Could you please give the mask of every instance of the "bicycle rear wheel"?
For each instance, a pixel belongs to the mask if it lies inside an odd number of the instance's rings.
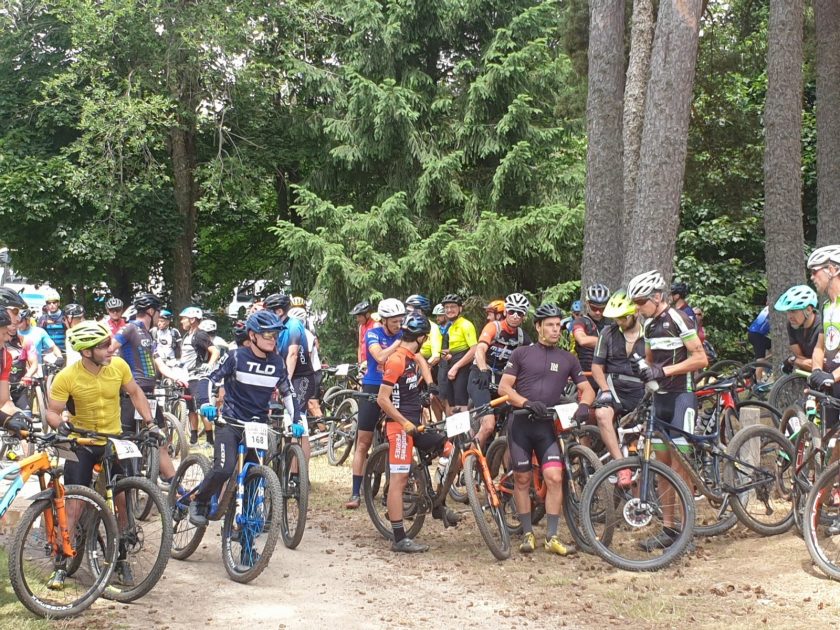
[[[578,548],[588,553],[593,553],[593,549],[585,537],[580,522],[580,511],[581,499],[585,488],[591,478],[603,465],[596,453],[588,447],[578,444],[574,444],[568,448],[569,470],[564,472],[563,516],[568,528]],[[602,518],[611,520],[612,505],[608,500],[602,503],[605,512]]]
[[[157,485],[160,467],[160,452],[158,447],[145,443],[139,446],[143,457],[140,459],[130,460],[140,462],[140,470],[133,473],[141,475],[153,483]],[[133,508],[136,519],[144,520],[148,517],[153,506],[152,503],[145,501],[148,495],[139,495],[138,500],[133,503]],[[133,463],[128,466],[136,466]]]
[[[693,537],[695,517],[694,501],[689,488],[671,468],[655,460],[647,462],[649,479],[646,496],[640,496],[643,465],[638,456],[610,462],[594,474],[587,484],[582,497],[580,511],[583,534],[595,553],[615,567],[631,571],[654,571],[671,564],[685,552]],[[614,482],[620,469],[630,469],[633,485],[624,490]],[[671,522],[669,527],[665,523],[666,512]]]
[[[268,565],[280,534],[278,523],[282,510],[282,491],[280,482],[272,469],[262,465],[254,465],[248,468],[243,484],[242,515],[236,516],[236,502],[231,502],[225,515],[222,530],[222,556],[226,571],[232,580],[239,583],[248,583],[260,575]]]
[[[786,374],[777,379],[773,385],[768,396],[768,402],[775,407],[779,409],[784,409],[791,406],[795,406],[800,408],[804,408],[805,395],[804,391],[807,386],[807,378],[793,374]]]
[[[111,582],[102,595],[106,598],[121,602],[130,602],[140,598],[154,588],[165,570],[171,552],[173,536],[173,526],[170,510],[158,487],[147,479],[137,476],[121,478],[114,486],[114,500],[120,532],[119,553],[115,570]],[[147,519],[135,519],[133,505],[137,500],[151,507]],[[124,500],[125,512],[121,515],[120,506]]]
[[[53,498],[34,501],[23,515],[14,532],[8,551],[8,565],[10,581],[15,593],[22,604],[35,614],[46,618],[61,619],[77,615],[89,607],[102,593],[111,577],[118,553],[118,527],[114,516],[107,507],[104,499],[94,491],[83,486],[67,485],[65,489],[65,514],[75,514],[75,524],[69,524],[75,535],[71,535],[74,551],[84,557],[76,571],[65,579],[63,588],[59,590],[48,589],[47,583],[55,570],[65,567],[70,559],[53,550],[53,543],[59,545],[58,514]],[[53,523],[52,531],[48,531],[47,522]]]
[[[501,502],[497,494],[491,495],[483,483],[477,480],[482,479],[481,463],[476,455],[469,455],[464,462],[464,477],[467,481],[466,486],[466,492],[470,506],[482,537],[495,558],[501,561],[509,558],[511,549],[510,534],[505,523]]]
[[[356,400],[348,397],[339,404],[334,414],[335,418],[330,427],[327,448],[327,457],[330,464],[336,466],[341,465],[347,458],[352,450],[356,432],[358,408]]]
[[[840,535],[833,533],[840,524],[840,462],[835,462],[823,471],[815,481],[807,497],[803,521],[803,536],[809,553],[814,563],[830,578],[840,581]]]
[[[507,450],[507,438],[501,437],[494,440],[487,450],[486,459],[495,488],[500,500],[502,513],[507,529],[511,535],[518,535],[522,533],[522,526],[518,516],[513,495],[514,485],[513,472],[509,470],[504,461]]]
[[[379,533],[388,540],[393,540],[393,532],[387,510],[387,498],[390,473],[388,461],[389,446],[387,442],[376,447],[369,456],[365,465],[362,489],[364,502],[371,520]],[[407,485],[403,495],[404,516],[403,521],[407,537],[413,539],[420,532],[426,516],[424,509],[420,509],[426,489],[423,475],[415,471],[410,473]]]
[[[186,458],[190,452],[189,444],[185,436],[184,430],[180,422],[176,416],[168,412],[164,412],[163,415],[165,424],[163,430],[166,440],[166,446],[173,463],[177,467],[179,461]]]
[[[733,489],[730,504],[740,521],[755,532],[764,535],[772,535],[786,532],[793,524],[793,512],[791,499],[794,455],[793,446],[777,429],[760,425],[746,427],[738,432],[729,445],[727,454],[732,459],[725,462],[723,469],[723,477],[726,484]]]
[[[308,506],[309,486],[308,466],[301,446],[297,444],[287,444],[282,450],[279,456],[271,461],[279,463],[279,471],[275,468],[280,482],[282,494],[282,509],[280,513],[281,535],[285,546],[290,549],[297,548],[303,536],[306,520]],[[292,471],[293,464],[296,464],[298,472],[296,479]]]
[[[188,513],[190,500],[188,494],[197,487],[209,472],[211,464],[206,456],[199,454],[191,454],[182,461],[170,486],[167,499],[173,522],[173,537],[171,549],[172,557],[179,560],[185,560],[196,550],[202,539],[207,527],[199,527],[190,523]]]
[[[805,422],[801,427],[794,442],[794,453],[795,475],[794,482],[791,487],[791,500],[793,505],[794,524],[798,534],[803,534],[803,517],[807,498],[816,479],[825,467],[821,433],[818,427],[812,422]]]

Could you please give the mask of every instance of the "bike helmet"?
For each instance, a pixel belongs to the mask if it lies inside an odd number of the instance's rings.
[[[420,313],[412,312],[407,315],[401,325],[401,329],[405,338],[412,340],[424,335],[428,335],[431,330],[431,325],[427,317]]]
[[[591,303],[596,304],[606,304],[610,296],[610,290],[606,285],[598,283],[599,284],[594,284],[588,287],[586,293],[586,300]]]
[[[368,300],[363,300],[355,305],[349,314],[354,316],[361,315],[369,313],[374,309]]]
[[[159,317],[168,320],[172,320],[172,313],[170,310],[166,309],[161,309]]]
[[[121,299],[115,297],[111,297],[106,301],[105,306],[107,310],[122,309],[124,305]]]
[[[291,306],[296,307],[304,307],[306,306],[306,302],[304,298],[299,296],[293,296],[291,299]]]
[[[431,308],[431,304],[429,299],[422,295],[415,294],[408,297],[405,302],[406,306],[411,306],[424,312],[424,313],[428,313]]]
[[[380,317],[384,319],[392,317],[403,316],[406,314],[405,306],[402,302],[394,298],[387,298],[380,301],[377,310]]]
[[[623,317],[636,314],[636,307],[623,289],[617,291],[612,295],[608,301],[604,311],[604,316],[608,318],[614,318]]]
[[[72,303],[64,306],[64,313],[67,318],[79,317],[83,317],[85,315],[85,311],[84,307],[78,304]],[[24,317],[23,311],[20,317]]]
[[[289,310],[288,315],[291,318],[296,319],[301,321],[305,321],[307,316],[305,309],[298,307],[294,307]]]
[[[816,308],[818,305],[818,298],[816,292],[807,285],[797,285],[788,289],[779,297],[774,306],[775,310],[784,312],[798,310],[802,310],[809,306]]]
[[[135,318],[137,314],[137,309],[133,305],[129,305],[121,315],[127,320],[131,320]]]
[[[807,260],[807,269],[812,269],[823,266],[828,263],[833,263],[840,266],[840,245],[828,245],[814,250]]]
[[[200,322],[198,329],[208,333],[215,333],[217,329],[217,325],[215,321],[210,319],[205,319]]]
[[[0,287],[0,308],[11,308],[26,309],[28,306],[19,293],[8,287]]]
[[[242,320],[237,320],[233,327],[233,331],[234,339],[237,345],[241,346],[248,338],[246,322]]]
[[[579,314],[583,312],[583,306],[581,300],[577,300],[572,303],[571,307],[571,311],[574,313],[578,313]]]
[[[138,311],[144,311],[150,309],[160,310],[161,303],[159,298],[154,294],[146,292],[141,292],[134,297],[133,304]]]
[[[191,306],[185,308],[180,312],[179,317],[184,317],[194,319],[199,319],[199,320],[203,318],[203,312],[201,308],[195,306]]]
[[[546,303],[537,307],[534,318],[534,322],[539,322],[545,319],[555,317],[563,319],[563,311],[556,305],[552,303]]]
[[[0,309],[0,328],[10,326],[12,323],[11,316],[6,309]]]
[[[281,308],[284,312],[288,311],[291,305],[291,299],[288,295],[281,293],[277,293],[268,296],[264,301],[264,308],[273,311]]]
[[[278,316],[271,311],[263,309],[249,316],[245,324],[246,330],[260,333],[274,331],[280,331],[284,327]]]
[[[639,298],[649,298],[654,292],[663,291],[666,285],[662,276],[657,270],[652,270],[638,275],[631,279],[627,291],[628,297],[632,300]]]
[[[432,314],[436,316],[441,316],[445,315],[445,312],[442,304],[438,304],[432,309]]]
[[[67,340],[75,351],[79,352],[86,349],[89,349],[111,338],[111,334],[107,327],[100,323],[95,321],[84,321],[69,329],[67,333]]]
[[[504,305],[505,310],[509,312],[519,312],[524,315],[530,309],[530,302],[522,293],[512,293],[505,298]]]
[[[447,294],[441,301],[441,305],[445,305],[449,303],[455,304],[459,306],[463,306],[463,299],[459,295],[455,294]]]
[[[689,293],[689,288],[687,284],[683,282],[675,282],[671,284],[670,293],[679,295],[683,300]]]
[[[500,299],[492,301],[485,305],[484,310],[499,315],[503,314],[505,310],[505,301]]]
[[[44,293],[44,299],[46,303],[53,302],[60,302],[60,296],[56,290],[49,288]]]

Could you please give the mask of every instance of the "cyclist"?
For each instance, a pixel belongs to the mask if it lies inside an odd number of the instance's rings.
[[[16,407],[22,410],[29,411],[30,407],[28,387],[37,373],[39,366],[36,354],[29,343],[24,341],[14,325],[8,325],[9,339],[4,346],[8,352],[11,365],[8,379],[11,399]],[[8,318],[8,314],[4,313],[5,317],[3,321]]]
[[[430,367],[436,366],[440,360],[440,355],[434,353],[434,347],[440,347],[441,335],[440,328],[436,323],[430,322],[430,331],[420,349],[420,353],[426,360]],[[406,310],[409,313],[416,312],[421,314],[428,318],[432,309],[430,300],[423,295],[415,294],[408,297],[405,302]],[[433,369],[433,377],[436,373]]]
[[[373,308],[368,300],[363,300],[353,307],[349,314],[355,316],[358,329],[358,335],[357,356],[358,362],[361,366],[365,363],[367,355],[366,342],[366,336],[368,331],[379,326],[377,322],[372,319],[371,315]]]
[[[269,310],[261,310],[249,316],[246,325],[249,343],[239,347],[228,355],[205,383],[206,390],[201,408],[202,414],[209,419],[216,419],[218,413],[213,388],[218,385],[222,416],[242,422],[257,421],[267,423],[270,400],[275,389],[279,390],[284,405],[292,421],[292,432],[297,437],[302,436],[304,430],[298,419],[284,360],[277,351],[278,335],[283,326],[278,317]],[[213,466],[198,488],[189,508],[189,519],[192,524],[202,527],[207,525],[210,500],[230,478],[236,466],[238,446],[242,439],[243,429],[223,423],[217,430]]]
[[[670,290],[671,302],[673,307],[685,313],[697,327],[697,321],[696,314],[693,308],[687,303],[686,298],[689,293],[689,286],[684,282],[672,282]]]
[[[771,346],[769,306],[765,306],[751,323],[748,328],[748,339],[754,350],[754,358],[756,361],[764,359],[770,355]]]
[[[697,402],[693,387],[692,374],[705,368],[709,363],[692,321],[685,313],[669,306],[665,298],[665,281],[658,271],[653,270],[635,276],[629,283],[627,293],[640,315],[646,318],[644,328],[646,367],[638,372],[643,381],[657,380],[659,387],[653,399],[653,412],[660,421],[688,432],[694,432]],[[669,487],[662,491],[663,531],[643,542],[639,545],[647,551],[670,546],[676,538],[673,492],[673,488]],[[692,487],[687,474],[671,453],[670,448],[654,439],[654,448],[663,463],[670,466]],[[672,433],[678,448],[688,447],[686,439]]]
[[[530,345],[531,340],[522,327],[530,305],[528,299],[520,293],[512,293],[505,298],[505,318],[501,321],[491,321],[486,324],[478,339],[475,352],[475,361],[470,371],[468,390],[472,406],[476,407],[488,404],[492,397],[491,386],[498,386],[499,380],[511,354],[519,346]],[[495,431],[495,415],[490,413],[481,418],[481,426],[476,436],[483,449]]]
[[[400,327],[406,312],[404,304],[395,298],[386,298],[379,302],[377,311],[381,318],[381,326],[368,330],[365,341],[366,347],[366,360],[368,368],[362,379],[362,392],[368,394],[378,394],[383,375],[382,368],[388,358],[396,351],[402,332]],[[352,468],[352,490],[350,498],[344,506],[348,509],[357,509],[360,505],[360,494],[366,460],[380,416],[381,409],[377,404],[366,399],[360,399],[358,409],[358,419],[355,450]]]
[[[60,360],[63,361],[62,352],[47,332],[39,326],[35,326],[31,325],[32,312],[28,309],[24,309],[20,311],[20,318],[17,324],[17,332],[21,339],[21,343],[25,343],[31,347],[35,354],[36,360],[39,365],[43,364],[44,356],[50,354],[56,361]]]
[[[497,322],[505,319],[505,300],[497,299],[491,301],[483,307],[486,314],[486,322]]]
[[[297,387],[295,391],[296,401],[299,407],[307,412],[317,422],[320,431],[325,429],[321,419],[323,415],[318,399],[320,388],[322,366],[319,354],[319,344],[317,336],[306,325],[307,313],[303,307],[292,307],[289,312],[290,319],[300,321],[304,326],[304,331],[306,339],[305,347],[309,349],[305,356],[299,356],[299,363],[297,381]],[[301,344],[301,354],[305,351]]]
[[[221,337],[217,335],[217,324],[213,319],[205,318],[199,323],[199,329],[207,333],[211,338],[213,344],[219,352],[222,359],[227,353],[229,349],[228,343]]]
[[[594,402],[595,414],[602,440],[612,458],[617,460],[622,458],[613,421],[635,409],[644,395],[643,383],[634,373],[630,357],[644,355],[644,341],[639,320],[636,316],[636,307],[623,290],[619,290],[611,296],[604,311],[604,316],[616,322],[605,327],[599,336],[592,362],[592,376],[600,390]],[[618,486],[627,488],[632,482],[630,469],[623,469],[618,472]]]
[[[190,444],[195,445],[198,441],[198,416],[197,412],[201,405],[207,402],[207,381],[204,375],[214,368],[219,359],[219,352],[212,343],[211,337],[205,332],[199,329],[200,322],[203,318],[203,311],[194,305],[182,310],[179,316],[181,327],[184,332],[181,355],[179,366],[187,371],[188,377],[188,384],[191,396],[187,401],[190,421]],[[204,419],[205,438],[208,445],[213,445],[214,441],[212,424]]]
[[[442,357],[439,365],[438,384],[441,396],[447,403],[449,412],[462,411],[468,404],[469,399],[467,388],[469,377],[469,370],[465,368],[471,364],[473,359],[477,340],[475,328],[472,323],[463,316],[463,300],[458,294],[448,294],[441,301],[447,317],[447,326],[445,332],[442,328],[442,347],[440,352]]]
[[[306,312],[306,301],[304,297],[298,296],[293,296],[291,299],[291,306],[295,308],[302,308]]]
[[[17,325],[20,317],[20,311],[29,308],[19,293],[8,287],[0,286],[0,308],[5,308],[10,317],[12,324]]]
[[[572,333],[575,343],[576,352],[582,368],[587,373],[591,372],[592,359],[600,332],[609,322],[603,317],[603,312],[610,295],[609,289],[604,284],[593,284],[586,289],[586,314],[582,314],[579,318],[574,318],[572,324]],[[590,378],[590,383],[594,388],[596,383]]]
[[[181,349],[182,337],[181,332],[171,326],[172,312],[166,309],[161,309],[158,319],[156,328],[151,331],[152,337],[155,344],[155,356],[165,362],[177,360],[181,358]]]
[[[529,410],[530,416],[513,416],[508,427],[509,456],[514,476],[514,498],[518,516],[523,528],[523,539],[519,550],[524,553],[535,551],[536,543],[531,518],[530,490],[532,477],[532,453],[536,454],[547,489],[546,501],[547,529],[544,546],[548,552],[565,556],[576,552],[574,545],[562,543],[557,534],[563,496],[562,478],[563,472],[562,458],[555,432],[551,407],[563,402],[563,392],[570,378],[575,382],[581,393],[581,401],[574,418],[581,423],[588,418],[590,406],[596,394],[582,373],[578,359],[572,354],[557,347],[562,331],[562,311],[555,304],[542,304],[536,310],[534,319],[538,338],[535,344],[517,347],[510,356],[499,385],[499,394],[508,396],[512,406]]]
[[[808,371],[812,370],[812,356],[822,330],[822,319],[817,309],[818,303],[818,297],[815,291],[806,285],[797,285],[787,290],[779,297],[774,306],[777,311],[785,312],[788,320],[787,330],[791,355],[783,361],[782,369],[786,373],[790,373],[797,368]]]
[[[146,425],[150,426],[153,420],[147,398],[134,379],[127,363],[119,357],[113,356],[111,333],[103,323],[86,321],[68,330],[67,341],[82,356],[81,360],[58,373],[51,388],[47,418],[48,425],[62,433],[69,433],[68,427],[63,425],[62,412],[68,409],[75,427],[113,435],[121,435],[120,410],[120,393],[127,394]],[[105,445],[79,447],[75,452],[78,461],[64,461],[64,484],[91,485],[94,466],[101,460]],[[115,570],[119,580],[126,585],[134,584],[130,566],[123,558],[119,559]],[[48,589],[63,590],[66,569],[59,566],[47,582]],[[116,463],[114,474],[123,472]],[[67,525],[73,531],[72,522]]]
[[[65,319],[68,329],[72,328],[80,323],[84,320],[85,312],[84,307],[78,304],[69,304],[64,308]],[[66,364],[71,365],[77,362],[81,359],[81,355],[73,348],[71,344],[66,344]]]
[[[46,312],[38,319],[38,326],[46,332],[58,348],[60,352],[64,353],[65,347],[65,339],[67,327],[65,322],[63,313],[59,306],[60,300],[59,294],[54,290],[51,289],[46,292],[45,298],[46,304]]]
[[[387,497],[387,510],[394,537],[392,551],[407,553],[425,552],[429,549],[428,545],[417,543],[406,536],[403,521],[403,496],[412,464],[414,446],[424,450],[430,450],[442,447],[446,437],[439,433],[417,433],[416,428],[421,425],[421,380],[431,386],[431,373],[425,361],[416,354],[431,329],[430,323],[423,313],[414,312],[407,315],[401,325],[402,337],[394,346],[394,352],[388,356],[383,367],[382,382],[378,389],[377,403],[387,417],[386,430],[389,447],[389,467],[390,473]],[[448,525],[452,523],[444,517],[444,523]]]
[[[107,315],[102,321],[103,324],[107,325],[112,335],[116,335],[119,331],[128,321],[123,317],[124,307],[123,301],[116,297],[112,297],[107,300],[105,304]]]

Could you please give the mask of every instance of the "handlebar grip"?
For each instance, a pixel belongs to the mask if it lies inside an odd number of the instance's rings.
[[[509,401],[509,395],[505,395],[495,399],[490,402],[490,406],[493,408],[497,407]]]

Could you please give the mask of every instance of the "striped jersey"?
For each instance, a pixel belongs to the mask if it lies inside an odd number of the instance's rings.
[[[154,343],[151,335],[140,320],[133,320],[120,329],[114,338],[121,344],[120,355],[130,367],[133,377],[141,389],[148,390],[154,388],[156,377],[156,370],[153,358]]]
[[[688,316],[682,311],[670,307],[659,314],[645,321],[644,329],[645,347],[651,350],[653,360],[651,364],[663,367],[679,363],[688,358],[688,351],[684,342],[697,338],[697,332],[694,324]],[[690,374],[680,374],[660,380],[660,392],[682,392],[693,391],[693,382]]]
[[[220,365],[209,377],[211,382],[224,387],[222,414],[243,421],[249,421],[255,416],[267,422],[269,405],[274,389],[278,387],[281,399],[291,392],[288,376],[284,360],[279,353],[273,352],[264,358],[257,357],[249,347],[243,346],[231,351]]]

